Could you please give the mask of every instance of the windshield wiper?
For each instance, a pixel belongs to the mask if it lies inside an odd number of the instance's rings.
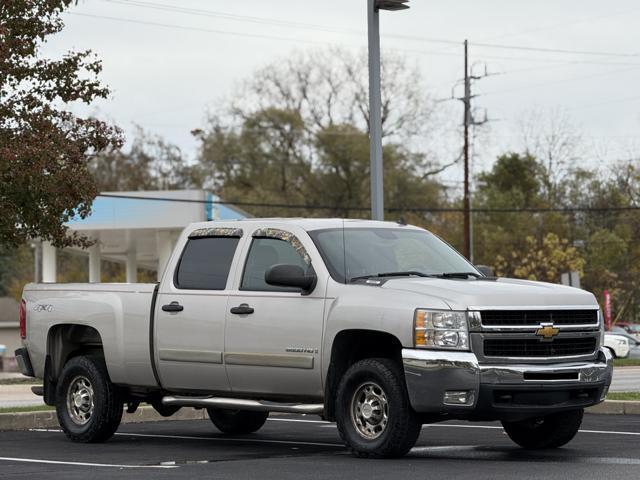
[[[372,278],[393,277],[415,276],[424,277],[429,277],[430,275],[417,271],[403,271],[401,272],[389,272],[366,275],[354,277],[349,280],[349,282],[360,280],[364,280]]]
[[[444,273],[428,275],[431,277],[442,278],[446,279],[450,278],[459,279],[465,279],[470,277],[477,278],[485,278],[484,276],[478,273],[474,272],[446,272]]]

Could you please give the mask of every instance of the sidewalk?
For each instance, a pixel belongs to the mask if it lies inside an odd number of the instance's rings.
[[[0,385],[0,408],[44,405],[42,397],[37,396],[31,392],[31,385],[18,384],[20,385]]]

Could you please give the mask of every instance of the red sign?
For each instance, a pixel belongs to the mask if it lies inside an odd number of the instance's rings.
[[[604,311],[605,329],[610,331],[612,324],[612,317],[611,300],[611,296],[608,290],[604,290]]]

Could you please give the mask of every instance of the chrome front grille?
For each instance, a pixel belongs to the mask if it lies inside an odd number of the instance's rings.
[[[514,358],[523,357],[560,357],[592,354],[596,350],[597,338],[591,337],[585,338],[561,338],[551,341],[541,341],[537,339],[514,339],[484,338],[484,357],[510,357]]]
[[[560,325],[598,325],[598,315],[597,310],[529,310],[515,311],[489,310],[481,312],[481,318],[483,326],[522,326],[531,325],[536,326],[542,323],[552,323],[557,326]]]
[[[472,349],[482,363],[508,363],[519,362],[538,363],[579,360],[593,358],[597,353],[599,341],[599,318],[598,311],[594,309],[538,310],[533,309],[513,310],[489,309],[470,313],[470,332]],[[550,329],[554,332],[548,335]]]

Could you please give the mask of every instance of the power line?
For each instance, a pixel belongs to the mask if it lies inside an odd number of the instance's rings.
[[[288,204],[252,202],[238,202],[215,200],[184,199],[167,197],[153,197],[119,194],[100,194],[96,197],[107,198],[138,200],[216,205],[223,205],[247,207],[281,208],[286,209],[333,210],[371,211],[369,207],[322,205]],[[608,212],[640,211],[640,206],[620,206],[618,207],[535,207],[513,208],[472,208],[471,213],[549,213]],[[451,207],[391,207],[385,211],[394,212],[453,213],[463,213],[465,208]]]
[[[215,34],[226,35],[249,38],[267,39],[271,40],[319,45],[330,45],[330,42],[263,34],[239,32],[228,30],[213,29],[168,23],[140,20],[128,18],[73,12],[68,12],[69,15],[127,23],[156,27]],[[590,65],[619,66],[640,66],[640,62],[622,62],[602,61],[582,60],[578,62],[567,62],[559,61],[554,65],[567,65],[575,63]],[[548,64],[550,60],[542,58],[531,58],[515,57],[492,55],[481,55],[485,59],[494,59],[508,61],[525,62],[529,63],[534,62],[541,62]],[[394,50],[406,53],[412,53],[429,56],[439,55],[453,57],[458,55],[451,52],[444,52],[399,48],[393,48],[389,50]],[[446,41],[452,44],[461,45],[461,42],[451,41]]]
[[[174,24],[149,21],[140,20],[118,17],[73,12],[69,12],[70,15],[101,19],[151,26],[201,32],[252,38],[277,40],[281,41],[314,44],[326,44],[326,42],[316,41],[304,39],[253,33],[238,32],[227,30],[212,29],[190,26],[185,26]]]
[[[624,72],[635,70],[638,66],[629,67],[620,69],[610,70],[589,75],[576,76],[568,78],[546,82],[544,82],[517,87],[504,90],[484,92],[482,94],[483,96],[490,95],[499,95],[526,90],[543,86],[552,85],[576,81],[577,80],[584,80]]]
[[[111,3],[133,6],[200,16],[210,16],[234,20],[296,28],[310,29],[355,35],[365,35],[364,31],[349,29],[344,29],[314,24],[291,22],[270,18],[240,15],[202,9],[197,9],[162,3],[162,4],[137,0],[101,0]],[[565,49],[501,44],[497,43],[474,42],[474,46],[485,48],[514,50],[549,53],[628,58],[640,58],[640,54],[602,51]],[[386,37],[408,40],[451,45],[460,45],[460,42],[456,40],[412,35],[388,33]]]

